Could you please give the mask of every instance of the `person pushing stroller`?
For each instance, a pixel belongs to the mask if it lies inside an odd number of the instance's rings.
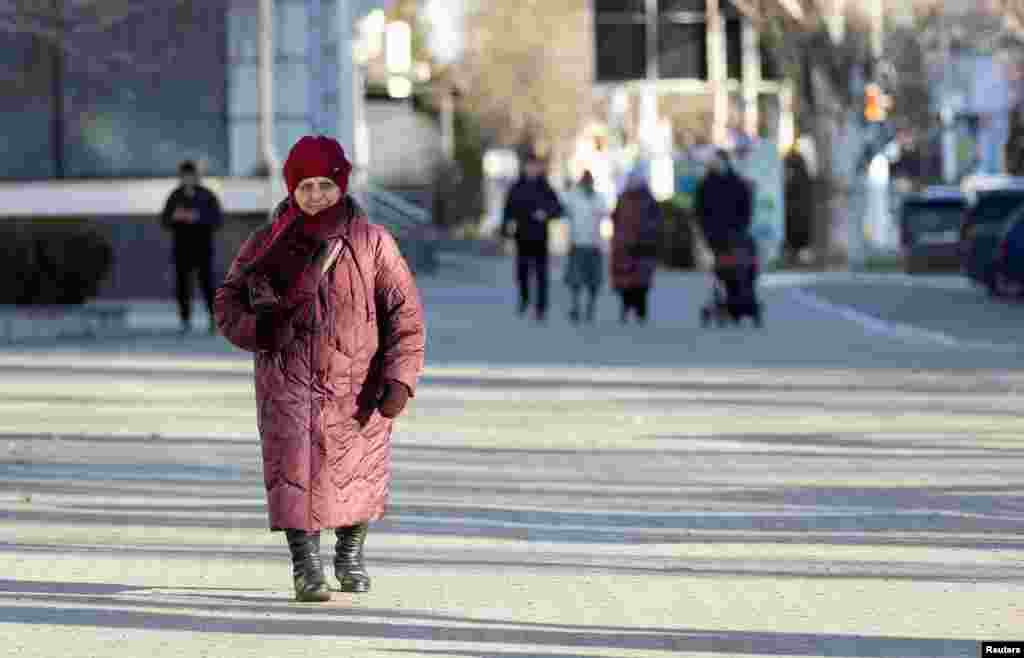
[[[753,189],[734,169],[728,154],[718,149],[708,164],[708,172],[696,190],[695,205],[701,230],[714,257],[716,284],[712,300],[702,311],[702,323],[707,324],[712,316],[737,322],[744,316],[750,316],[759,327],[761,323],[761,308],[756,296],[756,282],[759,271],[756,243],[750,232],[753,215]]]

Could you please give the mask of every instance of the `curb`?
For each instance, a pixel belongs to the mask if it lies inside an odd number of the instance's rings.
[[[842,271],[838,272],[782,272],[762,273],[760,284],[771,288],[809,285],[821,283],[829,283],[852,284],[856,283],[897,285],[904,286],[917,286],[954,291],[963,290],[973,290],[977,287],[963,276],[930,276],[908,275],[904,273],[872,273]]]
[[[0,308],[0,342],[10,345],[36,341],[42,341],[66,338],[96,338],[129,333],[127,321],[129,306],[120,305],[19,307],[3,304]]]

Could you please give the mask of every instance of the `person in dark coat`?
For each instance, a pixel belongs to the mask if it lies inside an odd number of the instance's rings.
[[[1012,176],[1024,176],[1024,104],[1018,102],[1009,112],[1009,132],[1007,141],[1004,148],[1005,168],[1007,173]]]
[[[785,236],[785,250],[788,260],[792,263],[799,263],[799,255],[801,251],[811,246],[811,233],[813,214],[813,182],[806,161],[797,149],[792,148],[784,159]]]
[[[517,256],[517,277],[520,295],[519,314],[524,314],[530,307],[530,279],[535,277],[537,286],[536,305],[536,320],[544,322],[548,304],[549,272],[548,239],[548,222],[564,213],[557,195],[545,177],[545,164],[534,154],[529,154],[524,165],[522,175],[509,191],[504,209],[501,233],[505,237],[512,237],[513,225]]]
[[[369,523],[384,516],[390,491],[390,440],[393,423],[414,393],[424,364],[425,332],[423,310],[414,278],[392,235],[383,227],[370,223],[363,211],[346,192],[351,168],[339,143],[332,138],[306,136],[294,145],[283,168],[290,196],[274,211],[272,223],[254,233],[243,245],[215,299],[216,320],[223,335],[235,346],[255,353],[255,387],[270,529],[285,532],[292,558],[295,595],[298,601],[327,601],[330,597],[320,557],[320,531],[333,528],[337,539],[334,568],[342,592],[368,592],[371,583],[362,558]]]
[[[663,218],[661,210],[649,187],[646,169],[639,165],[628,176],[625,188],[619,198],[611,216],[614,228],[610,251],[611,286],[620,294],[622,301],[620,319],[622,323],[626,323],[632,310],[641,324],[646,323],[648,314],[648,296],[657,264],[658,239]]]
[[[733,243],[738,240],[745,241],[749,234],[753,216],[753,194],[750,186],[733,168],[728,155],[725,151],[719,150],[708,164],[708,172],[698,185],[695,195],[695,207],[702,232],[710,248],[716,257],[728,251]]]
[[[176,276],[175,290],[182,333],[187,333],[191,328],[193,277],[197,273],[200,287],[210,315],[210,332],[216,331],[213,318],[214,286],[213,268],[214,250],[214,234],[223,226],[223,215],[219,201],[214,193],[200,184],[196,164],[191,161],[184,161],[179,166],[180,185],[171,194],[165,204],[161,217],[161,224],[172,233],[172,253]]]

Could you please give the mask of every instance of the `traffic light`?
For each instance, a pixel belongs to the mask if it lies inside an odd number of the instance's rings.
[[[887,112],[891,104],[891,99],[883,93],[879,84],[871,83],[865,86],[864,117],[868,122],[881,122],[885,120],[887,116]]]

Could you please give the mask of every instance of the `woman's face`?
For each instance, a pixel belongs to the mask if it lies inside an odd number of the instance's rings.
[[[326,177],[303,178],[296,188],[294,194],[295,199],[301,210],[306,214],[312,216],[334,205],[340,200],[341,192],[340,187],[332,180]]]

